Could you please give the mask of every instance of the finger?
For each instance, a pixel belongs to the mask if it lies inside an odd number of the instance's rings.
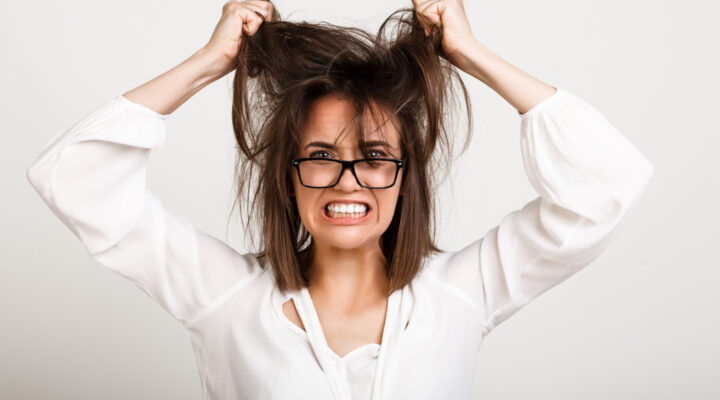
[[[265,21],[271,21],[272,17],[273,5],[269,1],[261,0],[251,0],[244,3],[250,8],[251,8],[259,13]]]
[[[272,21],[273,13],[273,4],[267,1],[263,1],[262,4],[265,10],[266,10],[265,14],[267,22],[268,21]]]
[[[431,25],[432,23],[431,21],[422,14],[418,12],[416,15],[418,21],[422,27],[427,27]]]
[[[440,3],[437,1],[427,2],[424,7],[422,13],[423,17],[428,20],[430,24],[441,26],[441,21],[438,8]]]
[[[436,0],[412,0],[413,6],[415,8],[422,7],[426,5],[435,1]]]
[[[246,7],[251,10],[263,20],[269,20],[271,16],[269,12],[263,7],[257,5],[247,4],[246,3]]]
[[[264,20],[253,10],[247,9],[244,14],[241,18],[243,22],[243,31],[249,36],[253,35],[258,29]]]
[[[246,30],[247,35],[251,36],[252,35],[257,32],[263,20],[258,17],[254,18],[256,19],[249,20],[244,26],[245,31]]]
[[[418,20],[423,28],[432,27],[432,25],[440,25],[440,20],[439,20],[436,8],[437,2],[436,0],[431,0],[419,3],[416,9],[416,15]]]

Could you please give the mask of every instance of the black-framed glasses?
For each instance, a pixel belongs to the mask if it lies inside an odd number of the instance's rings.
[[[399,169],[405,165],[405,161],[392,158],[368,158],[347,161],[327,158],[312,158],[291,159],[291,164],[297,170],[299,181],[303,186],[313,188],[329,188],[335,186],[340,180],[346,168],[350,169],[358,184],[362,187],[372,189],[383,189],[391,187],[395,184]]]

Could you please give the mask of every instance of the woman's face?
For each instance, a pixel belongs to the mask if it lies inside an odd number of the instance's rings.
[[[297,172],[293,167],[292,174],[294,193],[302,222],[317,244],[344,249],[377,246],[380,238],[392,221],[400,191],[403,168],[399,170],[395,184],[387,189],[371,189],[360,186],[349,168],[344,170],[338,184],[329,188],[309,188],[300,184]],[[342,160],[352,160],[365,158],[361,152],[355,132],[348,132],[339,140],[342,130],[354,116],[354,110],[351,102],[334,94],[330,94],[316,100],[310,109],[302,132],[300,146],[295,158],[320,157]],[[382,133],[378,132],[372,118],[367,113],[363,124],[368,132],[365,142],[382,141],[388,142],[389,148],[376,145],[368,146],[368,157],[401,159],[400,138],[394,124],[388,122],[382,125]],[[308,179],[303,174],[303,182],[308,183]],[[346,213],[341,212],[344,203]],[[385,114],[379,120],[384,120]]]

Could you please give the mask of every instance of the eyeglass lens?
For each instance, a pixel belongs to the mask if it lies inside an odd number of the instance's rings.
[[[380,160],[368,160],[355,163],[355,172],[359,181],[364,185],[370,187],[386,187],[391,185],[395,178],[398,166],[394,161]],[[299,164],[301,179],[305,185],[321,187],[333,185],[339,178],[342,168],[341,163],[325,160],[305,160]]]

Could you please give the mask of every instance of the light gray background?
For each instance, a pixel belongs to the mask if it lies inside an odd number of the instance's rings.
[[[490,334],[479,352],[474,391],[477,399],[720,399],[719,227],[718,152],[720,137],[717,121],[720,61],[717,44],[719,7],[708,1],[617,1],[466,1],[475,36],[497,54],[545,82],[572,92],[596,107],[648,157],[657,170],[642,201],[617,240],[589,267],[536,299]],[[206,43],[219,17],[223,1],[47,1],[13,2],[0,2],[1,89],[0,206],[2,223],[0,293],[3,315],[0,331],[0,399],[200,399],[200,385],[188,332],[133,284],[91,260],[76,237],[53,215],[26,180],[25,170],[51,138],[112,97],[135,87],[173,67]],[[149,159],[149,185],[169,209],[241,250],[245,247],[236,222],[226,235],[226,219],[231,201],[233,139],[230,118],[231,74],[192,97],[168,122],[168,140]],[[476,127],[470,151],[455,164],[453,185],[444,187],[439,245],[454,251],[481,237],[508,213],[536,197],[522,167],[516,110],[481,82],[462,74],[472,94]],[[374,30],[391,11],[411,4],[409,0],[337,1],[276,1],[284,19],[322,20]]]

